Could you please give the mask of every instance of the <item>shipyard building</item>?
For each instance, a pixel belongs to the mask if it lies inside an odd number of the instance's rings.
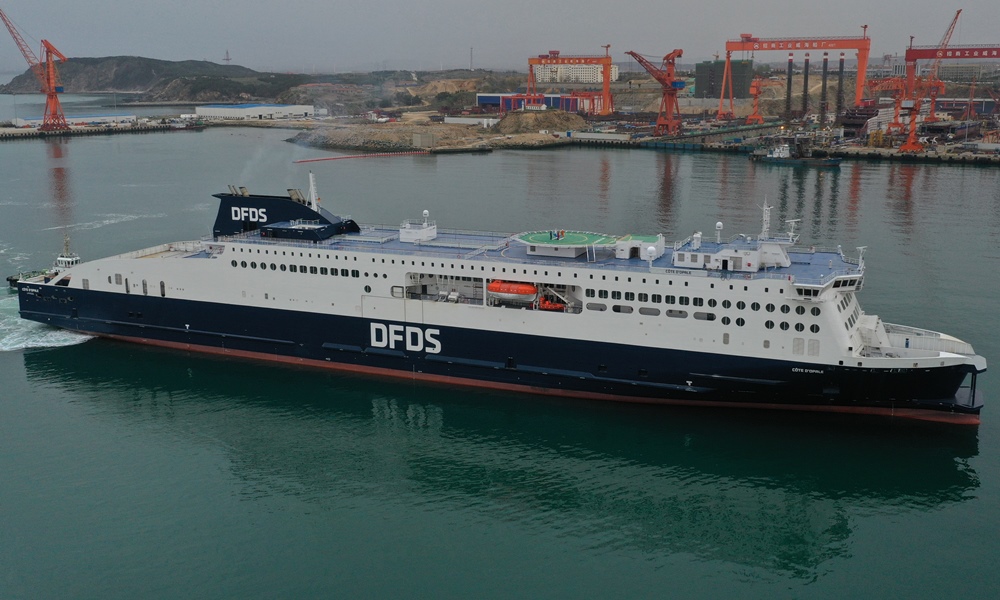
[[[200,106],[196,107],[196,113],[199,118],[207,120],[258,120],[306,118],[315,116],[314,105],[249,104],[225,105],[221,104]]]
[[[725,60],[698,62],[695,69],[695,98],[719,98],[722,93],[723,79],[725,71]],[[733,98],[750,98],[750,85],[754,77],[752,60],[731,60]]]

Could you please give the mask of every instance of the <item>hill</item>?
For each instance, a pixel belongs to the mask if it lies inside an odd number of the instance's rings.
[[[97,58],[79,57],[73,58],[59,65],[60,80],[67,93],[113,92],[138,94],[137,101],[232,102],[256,99],[273,99],[287,89],[311,80],[309,76],[283,74],[261,73],[245,67],[219,64],[206,61],[170,61],[131,56]],[[8,84],[0,87],[0,93],[36,93],[39,85],[33,74],[27,69]]]

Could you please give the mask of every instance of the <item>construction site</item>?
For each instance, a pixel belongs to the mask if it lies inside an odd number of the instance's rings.
[[[910,45],[901,51],[873,61],[871,36],[865,25],[857,35],[782,37],[743,33],[723,43],[725,53],[695,64],[682,64],[684,49],[670,48],[651,56],[629,49],[626,62],[615,62],[608,44],[599,55],[573,55],[554,50],[528,57],[525,85],[509,92],[476,94],[476,104],[429,114],[417,105],[407,105],[397,117],[375,110],[362,131],[352,131],[350,143],[337,141],[347,135],[343,121],[333,128],[315,120],[297,126],[314,130],[306,136],[308,144],[364,150],[412,150],[430,146],[531,147],[565,144],[620,145],[669,149],[745,152],[788,141],[816,156],[835,155],[850,158],[942,159],[950,154],[1000,155],[1000,43],[952,45],[951,38],[962,12],[958,10],[936,45]],[[64,135],[84,132],[68,122],[60,104],[59,65],[68,58],[44,38],[37,56],[2,10],[2,20],[45,94],[45,111],[32,135]],[[409,131],[404,124],[439,125],[435,133]],[[475,135],[459,128],[445,129],[445,125],[481,128]],[[558,112],[576,115],[577,121],[554,116]],[[518,119],[518,125],[498,126],[506,119]]]

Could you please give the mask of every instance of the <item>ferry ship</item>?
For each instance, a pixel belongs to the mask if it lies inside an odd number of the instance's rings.
[[[578,398],[717,407],[743,407],[883,415],[964,424],[978,424],[983,401],[975,380],[988,366],[969,344],[947,334],[887,322],[863,311],[858,300],[865,281],[864,247],[852,258],[840,250],[799,245],[793,219],[784,233],[770,233],[770,209],[765,202],[760,235],[723,237],[723,223],[716,223],[714,235],[696,234],[668,245],[663,235],[612,235],[585,231],[547,230],[512,234],[439,228],[426,212],[397,226],[361,225],[321,207],[311,174],[309,193],[288,189],[288,195],[257,195],[237,186],[215,196],[221,202],[210,239],[173,242],[93,261],[67,260],[47,273],[16,278],[21,318],[92,335],[183,350],[323,367],[417,380]]]

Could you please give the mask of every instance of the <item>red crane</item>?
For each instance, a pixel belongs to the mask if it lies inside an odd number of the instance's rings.
[[[49,42],[43,39],[41,43],[41,53],[45,59],[41,63],[4,12],[0,9],[0,16],[40,84],[42,93],[46,94],[46,104],[41,131],[65,131],[70,129],[64,114],[57,94],[62,92],[64,88],[59,84],[56,66],[56,60],[66,61],[66,57]]]
[[[655,136],[672,135],[677,135],[681,133],[682,123],[677,97],[679,92],[685,85],[684,80],[675,78],[676,68],[676,59],[682,56],[683,50],[675,49],[664,57],[662,61],[662,68],[655,65],[639,54],[633,51],[625,52],[636,60],[662,87],[662,98],[654,132]]]
[[[750,93],[753,99],[753,105],[752,112],[747,118],[745,123],[748,125],[759,124],[763,124],[764,120],[759,109],[759,99],[765,87],[777,86],[782,84],[780,82],[768,80],[758,76],[753,79],[750,85]]]

